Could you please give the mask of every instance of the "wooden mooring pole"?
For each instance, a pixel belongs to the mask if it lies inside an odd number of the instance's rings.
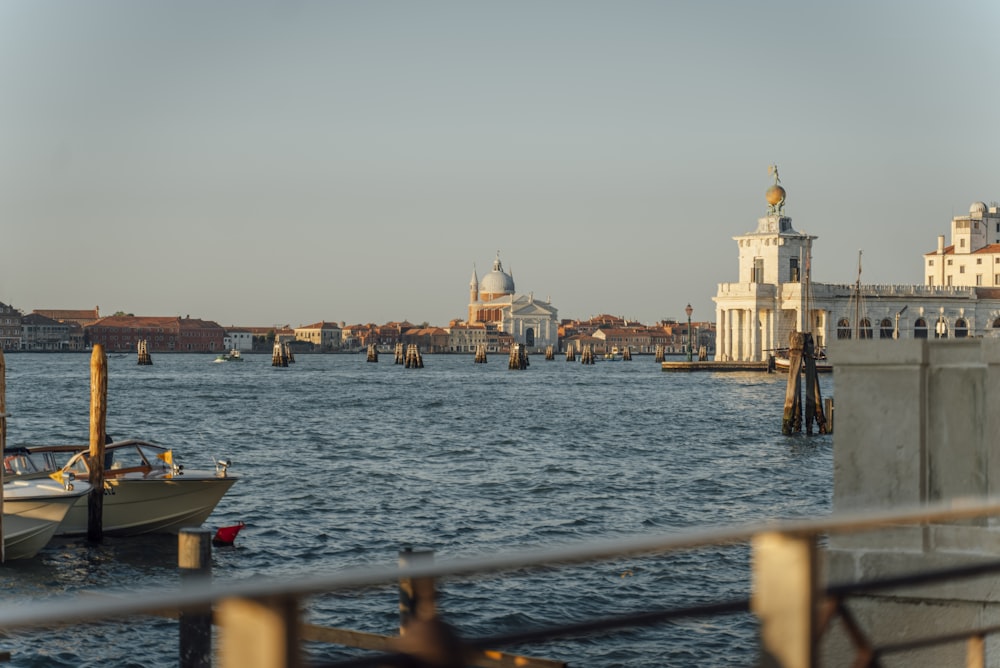
[[[181,610],[179,617],[179,668],[212,668],[212,610],[209,606],[198,610]],[[211,545],[212,533],[209,528],[182,528],[178,535],[178,564],[182,588],[196,588],[210,585],[211,579]]]
[[[91,361],[91,399],[89,455],[89,482],[91,486],[88,499],[88,539],[93,542],[101,542],[103,538],[104,458],[105,452],[108,374],[107,361],[102,344],[94,344]]]
[[[786,389],[782,427],[782,434],[787,435],[801,432],[802,424],[801,383],[802,356],[804,344],[804,335],[797,331],[792,333],[790,337],[789,356],[788,379]]]

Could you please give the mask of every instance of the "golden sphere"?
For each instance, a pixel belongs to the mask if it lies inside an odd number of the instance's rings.
[[[766,192],[766,200],[772,207],[784,201],[786,193],[785,189],[781,186],[776,184],[770,187]]]

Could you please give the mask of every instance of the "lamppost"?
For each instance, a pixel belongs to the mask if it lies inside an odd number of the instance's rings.
[[[687,360],[689,363],[692,362],[692,340],[691,317],[693,310],[690,303],[686,306],[685,310],[688,320],[688,341]]]

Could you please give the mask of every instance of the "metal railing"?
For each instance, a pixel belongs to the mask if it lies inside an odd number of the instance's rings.
[[[820,539],[836,534],[858,533],[898,525],[933,525],[1000,514],[1000,499],[985,498],[877,512],[836,514],[825,518],[697,530],[679,534],[632,537],[455,561],[414,561],[395,567],[360,568],[325,577],[313,576],[292,579],[214,584],[135,592],[126,598],[79,596],[61,600],[18,604],[0,609],[0,631],[6,633],[142,615],[213,612],[219,635],[218,664],[224,668],[297,668],[304,665],[302,642],[330,637],[301,621],[303,602],[314,595],[363,589],[398,582],[411,582],[416,600],[410,625],[397,640],[362,634],[354,646],[390,652],[327,664],[331,666],[394,665],[423,666],[528,665],[507,660],[494,648],[600,631],[654,625],[676,618],[752,611],[760,623],[760,652],[776,666],[803,668],[817,665],[820,637],[834,619],[841,618],[856,650],[855,666],[876,665],[883,655],[940,643],[968,640],[968,666],[985,666],[985,637],[1000,631],[995,625],[955,633],[929,634],[903,642],[878,646],[869,641],[845,604],[850,597],[904,586],[1000,572],[1000,560],[942,571],[930,571],[874,581],[820,586],[818,572]],[[520,572],[748,542],[752,551],[752,592],[749,598],[691,607],[638,613],[484,638],[459,640],[436,616],[429,591],[436,581],[515,571]]]

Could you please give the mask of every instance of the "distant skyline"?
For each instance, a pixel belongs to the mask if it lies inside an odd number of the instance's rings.
[[[682,321],[689,301],[696,320],[714,320],[717,284],[738,280],[735,236],[753,230],[766,211],[767,166],[778,163],[794,228],[814,235],[814,278],[823,282],[853,282],[860,248],[866,283],[922,283],[922,256],[972,202],[1000,200],[999,62],[990,36],[1000,23],[1000,2],[768,2],[367,2],[260,1],[4,0],[0,7],[0,212],[3,222],[0,300],[25,310],[94,308],[146,315],[188,315],[230,325],[308,324],[319,320],[380,323],[403,319],[440,325],[466,315],[471,271],[488,272],[498,249],[520,292],[551,300],[562,318],[584,319],[604,312],[651,324],[666,317]]]

